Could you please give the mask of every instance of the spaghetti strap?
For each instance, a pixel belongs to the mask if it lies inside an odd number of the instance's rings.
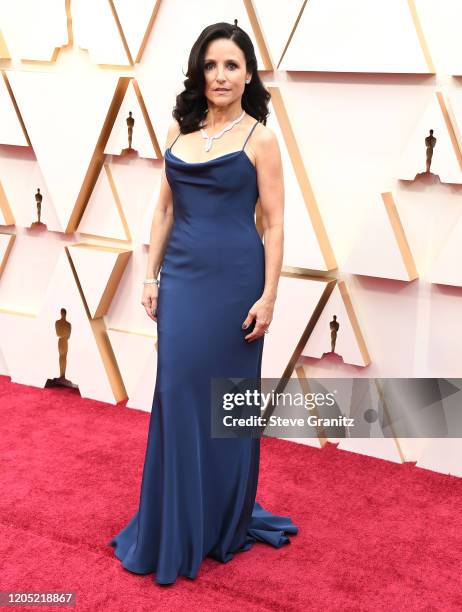
[[[254,129],[259,122],[258,119],[252,127],[246,139],[242,148],[243,151]]]
[[[173,145],[179,137],[181,135],[181,131],[180,131],[174,140],[171,144],[169,148],[170,152]]]

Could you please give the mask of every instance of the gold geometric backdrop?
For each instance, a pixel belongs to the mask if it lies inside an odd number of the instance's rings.
[[[433,3],[427,0],[318,0],[285,2],[243,1],[129,0],[20,0],[0,3],[0,371],[16,382],[42,387],[63,375],[78,386],[81,395],[114,404],[127,398],[127,406],[150,411],[156,371],[156,327],[140,304],[153,213],[158,195],[166,135],[176,94],[181,91],[190,47],[202,29],[212,22],[237,20],[253,39],[262,80],[272,95],[268,125],[278,136],[284,167],[285,193],[285,254],[271,332],[265,339],[262,376],[296,379],[303,388],[304,378],[405,377],[460,376],[462,329],[457,323],[462,302],[462,107],[462,41],[457,24],[462,23],[462,6],[449,0]],[[449,441],[368,440],[338,440],[341,447],[396,461],[413,461],[439,471],[462,474],[462,470],[445,450]],[[134,118],[132,153],[127,155],[127,116]],[[339,325],[335,350],[331,350],[331,327],[334,316]],[[426,171],[430,128],[434,136],[430,171]],[[296,441],[322,446],[324,437]]]

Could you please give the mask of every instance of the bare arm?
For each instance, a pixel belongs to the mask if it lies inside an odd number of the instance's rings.
[[[262,335],[269,326],[273,315],[274,305],[277,295],[277,289],[283,261],[284,231],[284,182],[281,155],[278,141],[273,131],[266,127],[260,131],[255,147],[257,176],[262,215],[262,220],[265,254],[265,282],[263,294],[250,310],[245,322],[248,326],[254,317],[258,318],[253,333],[246,335],[246,340],[252,340]]]
[[[274,301],[277,295],[277,290],[283,259],[284,227],[284,184],[282,163],[279,145],[273,130],[266,128],[258,142],[257,169],[259,195],[261,206],[265,253],[265,284],[263,296]]]
[[[154,212],[151,228],[149,251],[146,275],[146,278],[157,278],[159,273],[167,246],[173,224],[173,201],[171,189],[166,177],[165,170],[165,160],[164,162],[161,175],[160,191]],[[157,321],[157,303],[158,287],[154,285],[144,285],[142,303],[145,308],[147,313],[153,320]],[[173,122],[169,128],[166,141],[165,148],[169,146],[178,133],[179,129],[177,122]]]

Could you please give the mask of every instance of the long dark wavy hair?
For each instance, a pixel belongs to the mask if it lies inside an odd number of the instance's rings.
[[[178,123],[182,134],[190,133],[198,130],[201,122],[206,116],[207,106],[207,99],[204,94],[205,85],[204,68],[204,58],[207,47],[213,40],[220,38],[230,39],[240,48],[245,56],[247,71],[251,73],[251,83],[246,84],[241,103],[243,110],[265,125],[269,114],[268,105],[271,95],[265,88],[257,72],[257,62],[253,44],[247,33],[237,25],[237,18],[233,25],[226,22],[220,22],[207,26],[201,33],[192,47],[188,61],[188,67],[184,84],[185,89],[176,97],[176,104],[171,114]]]

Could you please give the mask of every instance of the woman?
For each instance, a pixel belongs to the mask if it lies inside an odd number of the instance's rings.
[[[147,274],[142,303],[158,328],[158,367],[138,511],[125,528],[109,542],[125,568],[139,575],[154,572],[157,584],[173,584],[179,575],[195,578],[202,560],[208,556],[225,563],[238,551],[248,550],[258,540],[280,547],[289,541],[288,535],[299,531],[290,518],[271,514],[256,501],[260,445],[259,437],[215,437],[211,430],[211,379],[216,378],[260,379],[264,335],[271,323],[282,261],[283,235],[283,182],[280,153],[275,135],[266,125],[268,95],[259,78],[253,44],[235,20],[234,26],[223,22],[211,25],[202,32],[191,51],[184,91],[179,95],[168,134],[160,193],[153,221]],[[262,203],[264,247],[255,226],[255,206],[259,196]]]

